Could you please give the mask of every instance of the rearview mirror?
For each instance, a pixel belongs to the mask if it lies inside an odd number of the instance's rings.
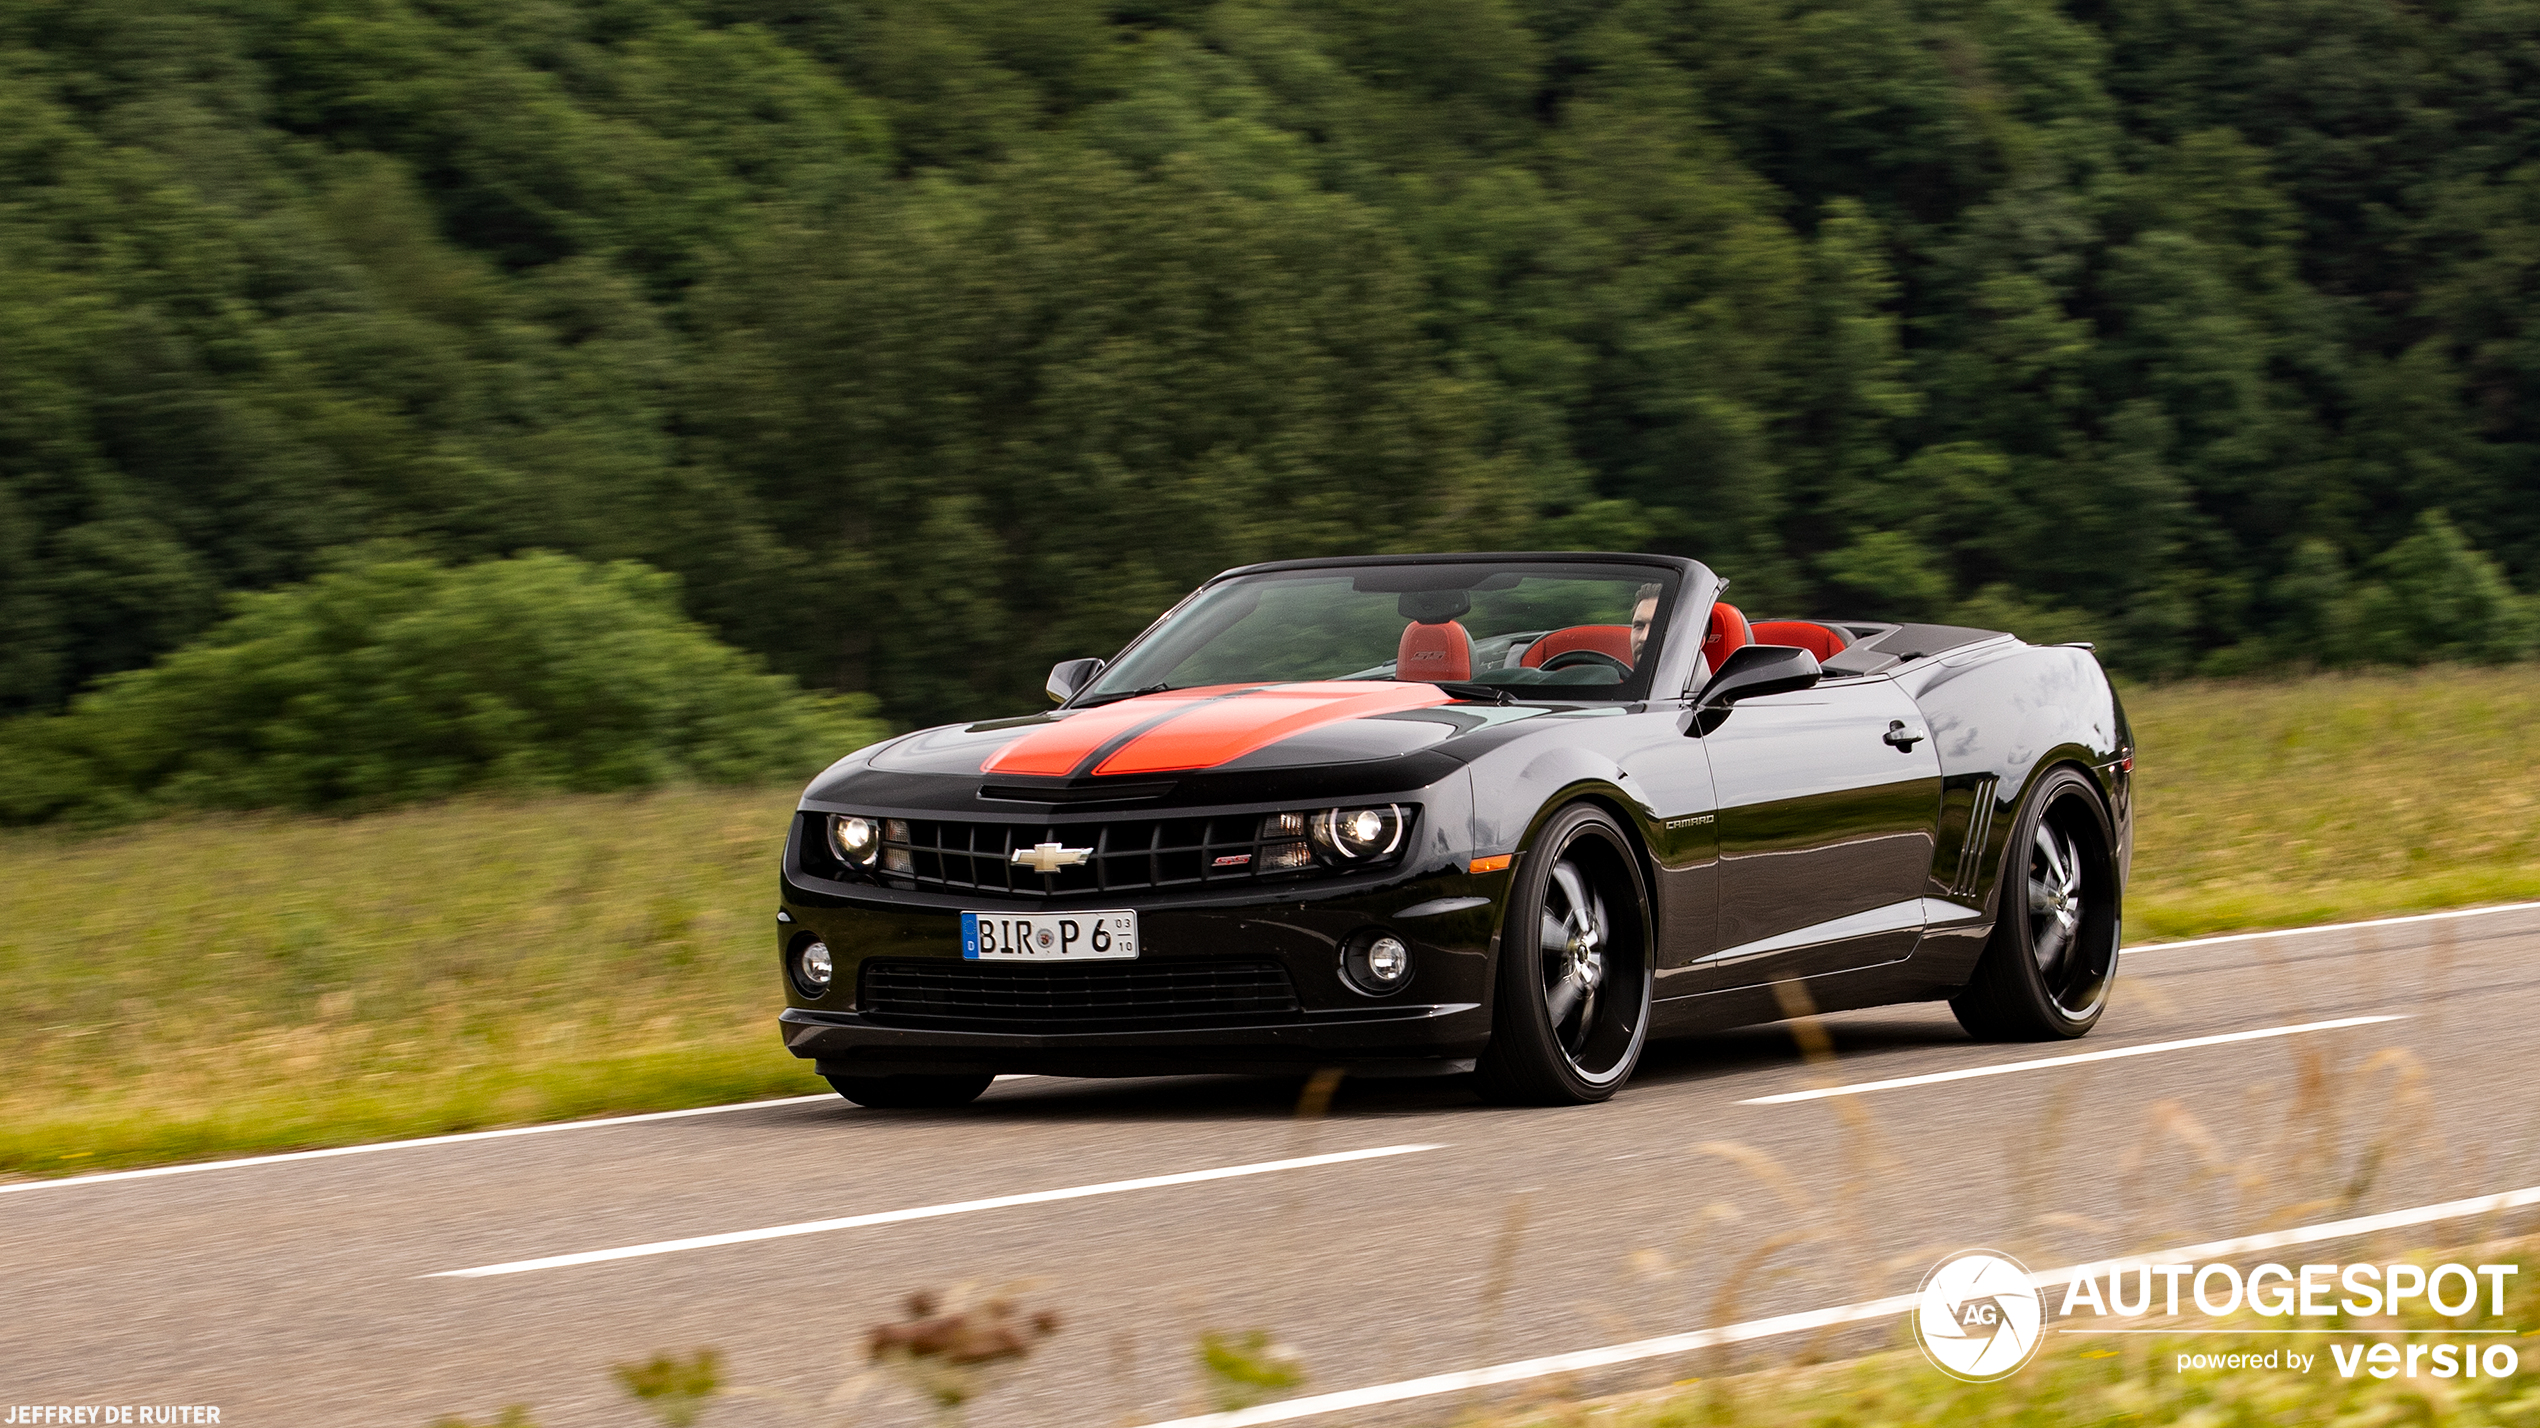
[[[1796,646],[1746,645],[1731,652],[1696,701],[1706,707],[1724,707],[1738,700],[1811,688],[1822,678],[1822,668],[1812,652]]]
[[[1105,666],[1105,661],[1098,658],[1081,658],[1058,662],[1052,667],[1045,685],[1046,694],[1054,703],[1064,703],[1088,684]]]

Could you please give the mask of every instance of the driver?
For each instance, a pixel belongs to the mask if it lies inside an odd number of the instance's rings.
[[[1653,582],[1641,586],[1638,592],[1630,626],[1630,648],[1633,664],[1637,667],[1642,650],[1654,621],[1662,588],[1661,584]]]

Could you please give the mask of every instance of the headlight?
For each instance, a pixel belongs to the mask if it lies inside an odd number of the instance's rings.
[[[1401,848],[1410,819],[1408,812],[1398,805],[1269,814],[1262,819],[1257,835],[1260,847],[1250,868],[1258,874],[1304,870],[1319,863],[1330,867],[1387,859]]]
[[[1406,826],[1398,805],[1326,810],[1309,819],[1313,841],[1321,848],[1350,860],[1381,857],[1396,851]]]
[[[874,820],[857,816],[833,815],[829,821],[832,846],[837,855],[851,865],[864,866],[871,862],[881,840],[881,830]]]

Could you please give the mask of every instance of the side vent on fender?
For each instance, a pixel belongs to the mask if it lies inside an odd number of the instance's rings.
[[[1981,882],[1984,865],[1984,853],[1996,812],[1998,777],[1984,774],[1975,780],[1968,790],[1970,801],[1963,821],[1955,873],[1948,886],[1949,896],[1963,899],[1974,898]]]

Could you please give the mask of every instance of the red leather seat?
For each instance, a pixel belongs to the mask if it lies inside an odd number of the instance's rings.
[[[1701,650],[1710,669],[1717,671],[1727,656],[1736,649],[1755,642],[1748,621],[1736,607],[1723,601],[1714,601]]]
[[[1804,621],[1769,621],[1752,624],[1751,633],[1754,643],[1800,647],[1808,650],[1822,662],[1845,649],[1850,641],[1840,632],[1822,624]]]
[[[1472,675],[1472,644],[1468,631],[1458,622],[1451,620],[1438,624],[1412,623],[1406,627],[1399,643],[1395,675],[1396,679],[1467,681]]]
[[[1540,667],[1553,656],[1573,650],[1586,649],[1605,654],[1629,666],[1633,663],[1630,625],[1582,625],[1553,630],[1529,646],[1520,658],[1520,666],[1530,668]]]

